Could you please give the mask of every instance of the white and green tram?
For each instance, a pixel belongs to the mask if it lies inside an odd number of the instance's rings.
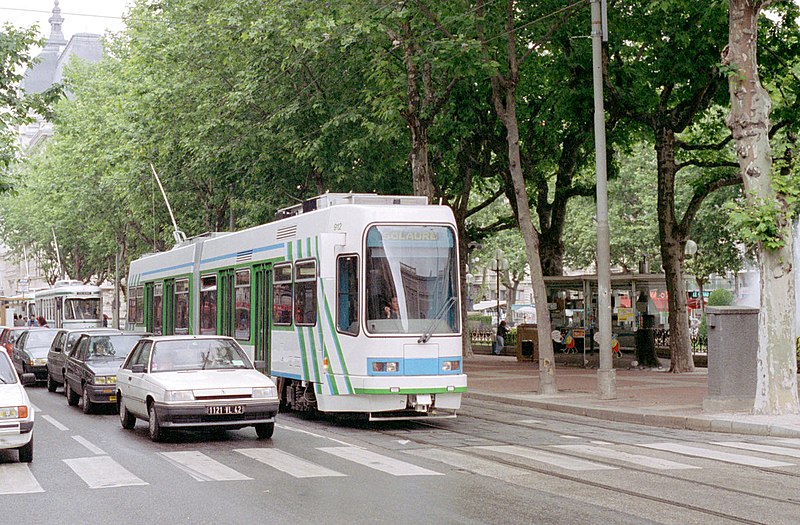
[[[101,327],[103,323],[102,298],[102,292],[99,286],[85,284],[76,280],[60,280],[55,282],[51,288],[36,290],[34,294],[35,310],[37,315],[45,318],[49,327],[75,329]]]
[[[159,334],[222,334],[236,338],[261,370],[276,380],[283,406],[291,409],[365,413],[372,419],[454,416],[468,385],[462,362],[462,327],[460,321],[457,235],[452,211],[446,206],[428,205],[424,197],[359,194],[326,194],[279,212],[277,221],[238,232],[212,234],[187,241],[166,252],[144,256],[131,264],[128,281],[128,329]]]

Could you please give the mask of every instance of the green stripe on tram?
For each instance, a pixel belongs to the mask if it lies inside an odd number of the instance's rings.
[[[347,390],[350,395],[354,392],[350,379],[349,374],[340,343],[333,318],[327,298],[327,297],[324,293],[324,283],[322,286],[323,292],[325,316],[329,327],[331,331],[333,343],[335,347],[338,358],[341,364]]]

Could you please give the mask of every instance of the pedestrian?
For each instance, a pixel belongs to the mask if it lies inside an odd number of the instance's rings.
[[[22,315],[14,314],[14,325],[15,327],[20,326],[24,326],[25,324],[25,320],[23,316]]]
[[[505,338],[509,331],[506,325],[506,320],[501,320],[497,328],[496,334],[496,338],[493,347],[493,355],[500,355],[502,352],[505,345]]]
[[[104,313],[103,315],[103,319],[102,323],[103,327],[108,327],[108,321],[109,319],[108,315]]]
[[[27,325],[28,327],[32,327],[36,326],[36,320],[35,316],[31,315],[28,320]]]
[[[38,326],[41,327],[45,328],[49,328],[49,327],[46,320],[43,316],[39,316],[37,322],[38,320]]]

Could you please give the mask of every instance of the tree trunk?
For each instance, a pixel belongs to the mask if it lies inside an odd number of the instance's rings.
[[[674,132],[666,126],[657,126],[655,135],[658,170],[658,211],[660,247],[668,295],[669,325],[671,362],[670,371],[676,373],[694,371],[688,316],[687,293],[683,272],[683,252],[686,234],[681,229],[676,218],[675,209],[675,179],[677,168],[674,155],[675,149],[675,139]]]
[[[748,202],[752,206],[774,205],[776,213],[776,226],[784,244],[781,248],[771,249],[760,242],[758,246],[761,308],[759,312],[759,325],[757,357],[757,389],[753,412],[760,414],[783,414],[800,412],[797,390],[797,366],[795,344],[795,306],[791,219],[786,202],[772,187],[772,159],[768,133],[771,102],[759,79],[757,61],[757,22],[760,10],[766,3],[750,0],[730,0],[729,43],[723,54],[723,62],[732,66],[729,82],[731,109],[726,122],[732,133]]]
[[[434,201],[436,194],[429,162],[427,126],[420,119],[412,116],[408,121],[411,133],[411,147],[410,158],[414,195],[427,196],[430,202]]]

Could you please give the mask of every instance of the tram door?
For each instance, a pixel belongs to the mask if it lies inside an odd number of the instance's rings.
[[[63,319],[64,315],[63,308],[63,297],[56,297],[56,307],[54,323],[54,327],[60,328],[63,327]]]
[[[157,335],[161,335],[155,333],[154,320],[154,283],[150,282],[151,283],[145,283],[144,288],[144,318],[145,328],[147,332]]]
[[[235,297],[235,278],[233,269],[227,269],[219,272],[218,301],[218,309],[219,314],[218,325],[218,334],[228,336],[234,336],[234,315],[235,307],[234,303]]]
[[[271,310],[271,292],[272,270],[269,264],[254,266],[254,282],[253,315],[252,323],[255,328],[254,333],[255,338],[254,359],[256,368],[264,373],[269,374],[271,370],[270,340]]]
[[[175,279],[168,279],[164,281],[163,290],[163,335],[173,335],[175,326]]]

